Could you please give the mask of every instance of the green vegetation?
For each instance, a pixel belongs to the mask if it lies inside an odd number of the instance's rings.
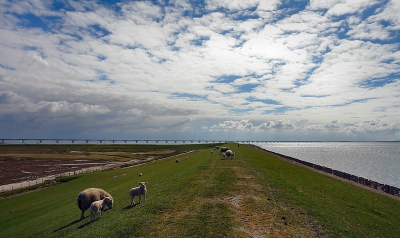
[[[243,145],[228,144],[236,153],[235,160],[222,160],[218,153],[210,154],[210,146],[192,145],[179,146],[171,145],[171,150],[181,151],[196,149],[195,152],[149,163],[141,166],[86,174],[59,185],[0,200],[0,237],[240,237],[257,236],[274,237],[395,237],[400,233],[400,201],[345,183],[311,170],[297,166],[260,150]],[[101,187],[111,194],[115,201],[113,209],[106,211],[101,219],[91,223],[88,210],[84,221],[79,220],[80,212],[76,204],[76,195],[87,187]],[[137,186],[139,181],[149,181],[147,202],[132,207],[128,206],[130,202],[129,192],[130,188]],[[174,163],[177,158],[181,163]],[[137,175],[143,173],[142,178]]]

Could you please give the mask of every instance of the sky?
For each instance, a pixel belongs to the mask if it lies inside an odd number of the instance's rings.
[[[182,0],[170,1],[164,0],[142,1],[0,0],[0,138],[108,139],[256,140],[269,141],[355,141],[400,140],[400,0],[247,0]]]

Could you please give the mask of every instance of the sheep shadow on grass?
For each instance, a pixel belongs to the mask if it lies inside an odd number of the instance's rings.
[[[138,204],[134,203],[136,204],[131,205],[133,206],[129,205],[123,208],[123,210],[128,210],[133,208],[137,206],[138,205],[140,204]]]
[[[92,221],[89,220],[89,221],[83,224],[76,229],[81,229],[87,226],[88,225],[89,225],[94,222],[96,221],[96,220],[92,222]]]
[[[70,223],[55,230],[52,232],[57,232],[68,227],[77,223],[81,221],[82,220],[78,219]]]

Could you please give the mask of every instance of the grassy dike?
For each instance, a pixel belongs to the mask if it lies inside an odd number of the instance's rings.
[[[0,201],[0,237],[250,237],[254,236],[265,237],[397,237],[400,233],[400,201],[345,183],[311,170],[292,164],[263,151],[243,145],[228,144],[236,153],[236,160],[222,160],[218,153],[210,154],[210,149],[197,149],[194,153],[157,161],[137,167],[90,173],[63,184],[6,199]],[[76,204],[76,197],[80,191],[89,187],[100,187],[112,194],[115,201],[114,208],[103,213],[103,218],[91,223],[88,210],[84,220],[79,222],[80,212]],[[149,181],[147,202],[129,208],[130,198],[127,192],[140,181]],[[177,158],[181,163],[174,163]],[[142,178],[137,175],[143,173]]]

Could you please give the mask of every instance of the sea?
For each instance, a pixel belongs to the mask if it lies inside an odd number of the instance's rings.
[[[316,164],[334,169],[340,171],[359,176],[381,183],[393,186],[400,188],[400,142],[258,142],[253,144],[267,150]]]

